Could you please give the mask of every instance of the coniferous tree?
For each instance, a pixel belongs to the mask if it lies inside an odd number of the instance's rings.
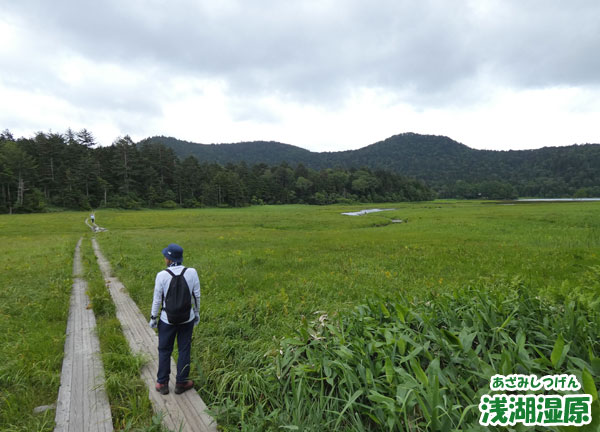
[[[10,214],[14,211],[20,212],[32,210],[26,205],[25,194],[26,192],[34,189],[35,172],[36,168],[35,160],[23,150],[19,144],[13,141],[2,141],[0,149],[0,163],[2,167],[3,194],[5,206]],[[34,207],[39,207],[41,203],[35,203]]]

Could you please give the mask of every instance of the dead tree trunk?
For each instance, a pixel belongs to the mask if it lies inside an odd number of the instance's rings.
[[[23,205],[25,188],[25,183],[21,175],[20,174],[18,180],[17,201],[17,206],[19,207]]]

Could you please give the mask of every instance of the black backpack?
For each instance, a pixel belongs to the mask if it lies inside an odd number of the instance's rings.
[[[167,294],[164,300],[165,305],[164,308],[167,314],[168,320],[171,324],[178,324],[186,322],[190,319],[191,301],[190,289],[184,276],[184,272],[188,269],[184,268],[180,275],[175,275],[171,270],[167,269],[166,270],[172,277]]]

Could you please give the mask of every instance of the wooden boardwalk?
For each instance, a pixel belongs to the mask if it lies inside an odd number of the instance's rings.
[[[90,222],[88,218],[85,219],[85,223],[92,231],[93,232],[100,232],[107,231],[107,229],[102,227],[100,227],[94,222]]]
[[[101,270],[115,304],[117,317],[121,323],[122,329],[131,349],[135,353],[140,353],[149,360],[142,370],[142,377],[149,389],[149,396],[156,412],[163,413],[163,424],[171,430],[180,430],[184,432],[217,432],[216,422],[205,412],[206,406],[194,388],[180,395],[175,395],[173,391],[175,382],[176,366],[172,358],[171,362],[170,393],[164,396],[155,390],[156,375],[158,368],[158,336],[149,326],[147,317],[150,313],[143,314],[127,293],[124,286],[117,278],[113,277],[110,265],[103,255],[96,240],[92,239],[93,247]]]
[[[109,432],[113,431],[111,412],[107,396],[104,387],[104,372],[100,355],[98,338],[95,332],[96,322],[92,309],[88,309],[89,300],[86,294],[87,284],[81,277],[82,270],[80,250],[81,238],[75,249],[73,269],[74,281],[71,297],[69,315],[66,333],[65,354],[62,367],[61,382],[58,398],[55,420],[56,425],[54,430],[58,432],[79,432],[83,431],[98,432]]]

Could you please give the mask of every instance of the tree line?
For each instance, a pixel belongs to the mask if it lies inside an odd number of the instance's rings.
[[[518,196],[547,198],[570,197],[600,197],[600,144],[587,144],[562,147],[548,147],[532,150],[521,150],[497,151],[472,149],[447,137],[404,133],[356,150],[333,152],[312,152],[295,146],[274,142],[245,142],[226,145],[212,145],[196,144],[169,137],[159,136],[147,138],[145,142],[161,143],[174,150],[179,157],[195,156],[202,160],[225,164],[229,162],[236,163],[242,160],[275,165],[284,160],[302,163],[309,168],[318,169],[337,167],[348,169],[352,167],[367,167],[373,170],[381,169],[421,179],[442,198],[511,199]]]
[[[520,197],[556,198],[563,197],[600,197],[600,144],[588,144],[559,147],[548,147],[532,150],[520,150],[498,151],[472,149],[447,137],[411,134],[407,133],[391,137],[379,143],[354,151],[342,152],[338,157],[344,159],[346,164],[380,167],[422,179],[442,198],[465,198],[510,199]]]
[[[321,204],[363,202],[391,202],[429,200],[434,198],[434,192],[423,182],[385,170],[331,168],[316,170],[300,164],[291,167],[286,161],[274,166],[261,163],[249,165],[244,162],[221,164],[210,162],[202,162],[192,155],[180,160],[172,149],[160,143],[144,142],[136,143],[128,136],[118,138],[108,147],[98,146],[92,134],[86,128],[76,132],[69,129],[64,134],[39,132],[32,138],[14,138],[8,129],[0,134],[0,212],[5,213],[46,211],[53,208],[86,209],[105,207],[125,208],[160,207],[164,208],[216,206],[233,207],[262,204],[287,204],[294,203]]]

